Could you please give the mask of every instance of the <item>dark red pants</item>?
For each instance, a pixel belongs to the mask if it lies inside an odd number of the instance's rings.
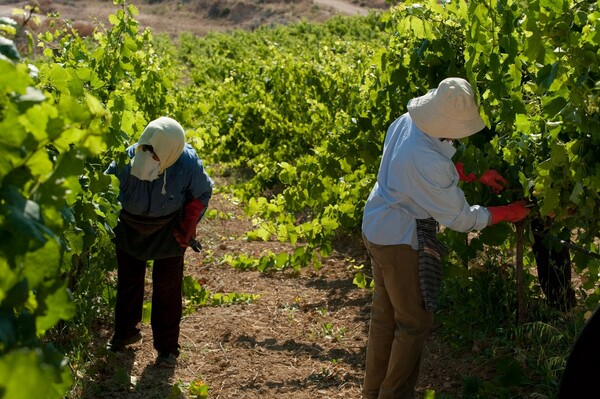
[[[152,303],[151,320],[154,348],[160,352],[166,351],[178,355],[179,351],[178,341],[182,314],[182,290],[183,268],[183,255],[164,259],[155,260],[152,269]],[[117,248],[118,273],[117,296],[115,315],[115,338],[125,339],[134,335],[140,330],[136,327],[142,319],[144,296],[146,261],[138,259]]]

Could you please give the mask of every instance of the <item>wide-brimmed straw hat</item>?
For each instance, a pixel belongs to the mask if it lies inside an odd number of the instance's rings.
[[[455,139],[467,137],[480,131],[486,127],[475,102],[473,89],[467,81],[461,78],[447,78],[440,82],[436,89],[430,90],[427,94],[410,100],[407,105],[408,111],[413,121],[420,130],[433,137]]]

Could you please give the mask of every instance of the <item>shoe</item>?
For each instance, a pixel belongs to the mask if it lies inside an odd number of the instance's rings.
[[[127,346],[138,342],[142,340],[142,332],[137,332],[136,334],[126,339],[120,339],[113,337],[108,343],[106,347],[109,350],[113,352],[119,352],[123,350]]]
[[[175,368],[177,365],[177,358],[175,354],[167,352],[159,352],[155,363],[155,367],[162,368]]]

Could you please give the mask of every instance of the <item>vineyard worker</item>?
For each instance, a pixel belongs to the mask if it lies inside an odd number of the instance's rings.
[[[211,199],[213,182],[204,169],[202,162],[193,148],[185,142],[185,132],[178,122],[168,117],[162,117],[150,122],[140,136],[139,141],[125,150],[132,161],[120,169],[114,161],[105,172],[117,176],[120,183],[119,199],[121,207],[118,224],[114,230],[118,268],[118,277],[114,335],[107,345],[108,349],[115,352],[120,351],[126,346],[141,340],[141,331],[137,326],[142,318],[146,262],[153,259],[152,274],[153,283],[151,321],[154,348],[158,351],[156,367],[176,367],[180,347],[178,343],[182,313],[182,287],[184,254],[189,243],[196,233],[196,227]]]
[[[436,308],[441,276],[441,258],[446,249],[436,238],[437,223],[460,232],[478,230],[503,221],[517,222],[530,213],[523,201],[496,207],[470,206],[458,186],[459,174],[451,159],[455,152],[452,141],[472,135],[482,130],[485,125],[479,114],[471,85],[462,78],[447,78],[442,81],[437,88],[408,102],[408,111],[391,124],[387,132],[376,182],[366,203],[363,216],[363,238],[370,257],[373,271],[374,289],[367,349],[363,396],[369,399],[401,399],[414,398],[423,347],[433,322],[433,312]],[[496,190],[503,179],[488,172],[483,182]]]

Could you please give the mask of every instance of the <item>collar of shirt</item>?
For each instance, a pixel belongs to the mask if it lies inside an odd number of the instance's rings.
[[[451,141],[447,140],[433,140],[438,142],[438,146],[441,153],[445,156],[449,158],[452,158],[456,152],[456,148],[453,145]]]

